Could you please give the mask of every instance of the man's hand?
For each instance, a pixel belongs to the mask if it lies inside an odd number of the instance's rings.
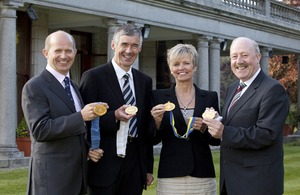
[[[147,185],[149,186],[153,183],[154,179],[154,178],[153,174],[149,173],[147,173]]]
[[[124,105],[120,107],[116,110],[115,111],[115,118],[118,120],[126,122],[134,116],[137,114],[127,114],[125,111],[126,108],[130,106],[128,105]]]
[[[203,123],[205,123],[208,127],[208,131],[211,135],[213,137],[217,139],[221,139],[223,134],[224,126],[219,120],[215,119],[203,119]]]
[[[108,109],[109,107],[107,103],[89,103],[91,104],[87,104],[81,111],[82,116],[84,121],[90,121],[97,117],[99,117],[94,111],[95,106],[99,104],[105,105],[104,106]]]
[[[93,149],[89,150],[88,154],[88,158],[94,162],[98,162],[102,157],[104,152],[102,149],[94,149],[92,150]]]

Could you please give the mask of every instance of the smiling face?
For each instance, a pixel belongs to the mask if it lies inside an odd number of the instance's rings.
[[[75,45],[74,41],[70,35],[62,31],[59,31],[52,34],[47,37],[45,45],[45,49],[43,49],[43,53],[47,60],[48,65],[49,65],[55,70],[60,73],[64,75],[66,75],[73,64],[75,59],[75,57],[77,50],[75,49]]]
[[[183,82],[192,81],[194,73],[196,70],[197,69],[195,64],[194,63],[192,58],[191,55],[186,53],[187,54],[183,54],[179,57],[172,59],[170,59],[169,64],[170,71],[171,73],[174,77],[177,83],[178,82]]]
[[[140,42],[140,38],[138,34],[131,36],[124,35],[120,36],[117,42],[116,43],[113,39],[111,46],[112,48],[115,52],[114,56],[114,60],[123,70],[127,71],[129,70],[131,65],[134,63],[137,58],[140,51],[141,51]]]
[[[256,43],[250,39],[243,37],[241,37],[234,40],[230,48],[231,68],[233,72],[240,80],[245,81],[249,80],[257,71],[260,67],[260,64],[259,64],[261,56],[258,47]]]

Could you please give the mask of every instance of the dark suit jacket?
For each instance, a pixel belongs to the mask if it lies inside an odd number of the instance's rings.
[[[90,185],[106,187],[110,185],[115,181],[123,162],[123,158],[118,157],[116,153],[116,134],[120,123],[116,120],[114,112],[125,103],[114,68],[111,62],[110,62],[89,70],[84,73],[81,80],[80,90],[85,103],[96,102],[106,102],[109,106],[107,113],[100,118],[100,135],[101,139],[100,144],[100,148],[104,150],[104,155],[98,163],[89,162],[88,167],[89,167],[88,174],[88,182]],[[146,150],[147,136],[149,139],[152,135],[152,133],[148,131],[150,129],[148,124],[151,116],[150,113],[150,104],[152,92],[152,79],[136,69],[132,69],[134,84],[135,88],[136,102],[138,108],[137,117],[139,160],[143,175],[140,176],[142,177],[146,186],[146,176],[147,170],[152,173],[152,162],[146,163]],[[148,147],[151,157],[152,148]],[[149,166],[147,169],[146,165]]]
[[[26,83],[23,89],[22,96],[22,106],[25,117],[30,130],[32,143],[32,154],[29,167],[29,182],[27,194],[45,194],[50,195],[65,194],[70,195],[79,194],[83,183],[85,188],[87,183],[86,177],[87,167],[87,150],[84,136],[86,132],[86,128],[80,112],[76,112],[74,106],[62,85],[57,80],[53,75],[44,69],[41,74],[33,78]],[[78,88],[72,83],[73,86],[76,91],[80,99],[80,94]]]
[[[170,122],[169,112],[165,112],[160,128],[156,131],[155,144],[162,141],[162,147],[160,157],[158,175],[159,178],[166,178],[188,176],[200,177],[204,178],[211,177],[215,177],[215,174],[213,162],[209,144],[214,145],[219,145],[220,141],[221,140],[212,138],[206,130],[203,134],[199,131],[193,131],[190,135],[188,140],[175,137]],[[186,132],[187,126],[179,106],[175,93],[175,84],[169,89],[159,90],[153,91],[154,105],[163,104],[169,101],[175,104],[175,108],[173,111],[175,123],[175,126],[179,134],[182,135]],[[218,104],[218,97],[216,92],[213,92],[202,90],[196,87],[196,101],[193,116],[200,117],[207,107],[212,107],[217,111],[219,111]]]
[[[283,166],[283,126],[288,112],[289,106],[288,97],[284,88],[280,83],[266,75],[261,71],[252,83],[230,111],[227,117],[227,109],[239,82],[239,80],[229,87],[224,105],[223,113],[224,121],[224,130],[221,145],[221,174],[220,183],[221,190],[225,182],[228,195],[235,195],[279,195],[283,194],[283,177],[284,173]]]

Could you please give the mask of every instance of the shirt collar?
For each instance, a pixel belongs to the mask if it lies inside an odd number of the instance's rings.
[[[67,75],[64,75],[58,72],[49,65],[47,63],[46,70],[47,70],[61,83],[63,83],[64,79],[66,76],[70,78],[70,75],[68,71]]]
[[[244,82],[246,85],[246,87],[250,86],[261,70],[261,68],[259,68],[255,74],[248,80]],[[242,82],[241,80],[240,82]]]
[[[132,71],[132,70],[131,66],[128,72],[125,71],[121,68],[117,64],[114,60],[113,58],[112,61],[113,67],[116,73],[118,80],[121,80],[126,73],[127,73],[129,74],[131,79],[133,78]]]

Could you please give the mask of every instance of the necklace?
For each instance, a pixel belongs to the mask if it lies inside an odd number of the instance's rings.
[[[195,97],[195,90],[191,98],[187,104],[185,105],[182,103],[179,97],[175,91],[176,95],[176,96],[179,102],[183,107],[182,111],[183,111],[184,116],[187,117],[188,113],[187,109],[188,107]]]

